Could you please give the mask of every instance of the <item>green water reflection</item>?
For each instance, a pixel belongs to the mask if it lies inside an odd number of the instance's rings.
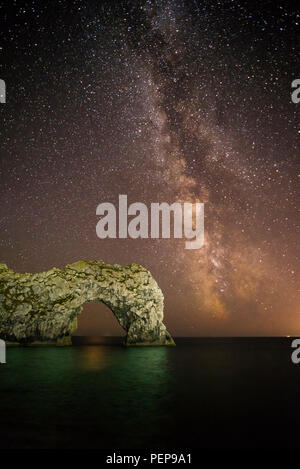
[[[168,349],[164,347],[152,348],[137,348],[125,349],[121,347],[96,346],[64,348],[17,348],[8,350],[8,364],[1,369],[0,391],[1,395],[1,436],[10,446],[73,447],[77,445],[88,447],[125,447],[134,442],[135,446],[149,437],[153,440],[152,429],[157,426],[161,428],[157,433],[158,443],[166,437],[163,431],[166,402],[172,387],[171,374],[168,370]]]
[[[177,338],[177,347],[135,348],[112,347],[103,345],[62,348],[13,348],[7,350],[7,364],[0,366],[0,448],[110,448],[116,450],[124,448],[165,449],[178,448],[261,448],[299,447],[300,403],[299,399],[300,379],[299,366],[292,364],[290,342],[283,339],[246,339],[202,339],[180,344]]]

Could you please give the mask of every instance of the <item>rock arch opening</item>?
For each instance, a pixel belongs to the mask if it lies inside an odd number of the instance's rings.
[[[81,313],[77,316],[77,328],[72,335],[72,341],[80,341],[80,338],[88,338],[87,342],[91,343],[99,341],[99,338],[106,338],[105,342],[109,343],[111,337],[113,343],[115,342],[114,338],[125,338],[127,332],[122,328],[117,319],[109,307],[102,302],[96,301],[90,301],[83,304]]]

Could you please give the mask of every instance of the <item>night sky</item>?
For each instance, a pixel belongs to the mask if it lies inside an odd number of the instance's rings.
[[[292,81],[300,77],[297,34],[300,20],[295,3],[270,1],[259,2],[172,0],[98,2],[80,0],[72,2],[9,1],[11,7],[0,6],[0,14],[4,23],[0,35],[0,78],[7,82],[7,104],[0,104],[1,129],[0,190],[0,260],[16,271],[37,272],[83,259],[123,264],[137,262],[149,268],[165,294],[165,322],[172,335],[300,335],[299,287],[299,106],[291,101]],[[199,250],[185,250],[183,240],[128,239],[100,240],[96,235],[96,206],[102,202],[117,203],[119,194],[128,194],[128,202],[205,202],[205,246]],[[105,334],[118,332],[111,313],[93,305],[82,317],[78,333]]]

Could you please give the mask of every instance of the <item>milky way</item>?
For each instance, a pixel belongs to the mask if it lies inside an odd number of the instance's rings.
[[[52,2],[48,6],[38,2],[27,2],[1,11],[6,23],[1,36],[1,78],[7,82],[7,103],[1,106],[1,169],[0,248],[1,260],[17,271],[39,271],[56,266],[60,267],[79,259],[101,259],[110,263],[140,263],[149,268],[164,291],[166,324],[173,335],[262,335],[300,334],[299,290],[299,216],[297,159],[299,155],[298,106],[291,101],[291,82],[298,77],[296,36],[299,17],[292,3],[221,1],[149,1],[118,2]],[[186,251],[183,240],[100,240],[96,235],[96,206],[102,202],[117,202],[119,194],[127,194],[129,202],[205,202],[205,246],[198,251]],[[92,324],[95,334],[104,332],[100,316]]]

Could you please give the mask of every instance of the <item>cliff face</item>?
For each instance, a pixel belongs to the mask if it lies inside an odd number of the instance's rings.
[[[127,333],[125,345],[174,345],[173,340],[163,324],[163,294],[148,270],[139,265],[132,264],[122,267],[118,265],[110,265],[100,261],[80,261],[73,264],[68,265],[63,269],[54,268],[46,272],[31,274],[27,273],[23,274],[15,273],[4,264],[0,264],[0,338],[10,342],[17,342],[23,344],[31,344],[37,342],[53,342],[59,345],[71,345],[71,334],[77,329],[77,318],[82,309],[82,305],[89,301],[100,301],[108,306]]]

